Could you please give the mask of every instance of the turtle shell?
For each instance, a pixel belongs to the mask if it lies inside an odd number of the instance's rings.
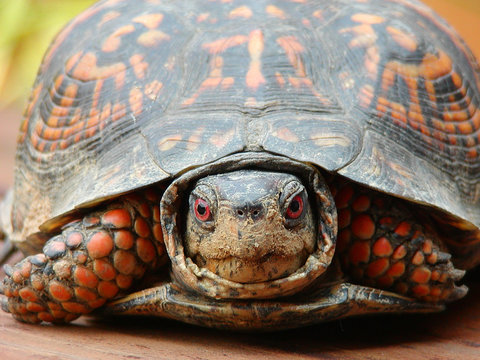
[[[479,227],[480,167],[480,78],[477,64],[468,48],[454,31],[428,8],[413,0],[325,1],[274,0],[270,1],[144,0],[106,0],[98,3],[70,22],[54,41],[44,57],[25,116],[18,142],[12,223],[17,241],[38,230],[51,231],[66,223],[75,212],[127,192],[175,177],[194,167],[207,164],[230,154],[250,151],[274,153],[317,166],[378,190],[444,211],[456,217],[462,227]]]

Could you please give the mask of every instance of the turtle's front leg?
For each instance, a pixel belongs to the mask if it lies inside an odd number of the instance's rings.
[[[61,233],[51,238],[44,247],[43,253],[28,257],[14,266],[5,266],[6,277],[3,282],[3,291],[6,298],[2,298],[2,308],[19,320],[32,323],[44,321],[53,322],[68,322],[101,306],[107,301],[124,292],[149,269],[157,268],[164,261],[165,253],[159,216],[159,196],[151,190],[121,199],[65,227]]]

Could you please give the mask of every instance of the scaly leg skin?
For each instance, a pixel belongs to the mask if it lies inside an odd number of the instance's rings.
[[[43,253],[28,257],[12,267],[6,265],[5,270],[7,274],[3,282],[3,291],[5,296],[2,300],[2,308],[20,321],[35,323],[43,321],[52,322],[68,322],[92,311],[114,297],[123,293],[142,277],[147,269],[152,270],[158,268],[164,261],[166,257],[160,222],[159,207],[160,196],[151,189],[141,193],[127,196],[64,227],[61,233],[51,238],[44,247]]]
[[[426,302],[441,303],[452,301],[463,297],[468,290],[465,286],[456,287],[455,282],[462,278],[466,271],[455,269],[450,259],[450,255],[436,233],[428,217],[411,210],[406,202],[354,184],[341,181],[331,185],[338,211],[339,230],[336,250],[340,257],[343,271],[355,282],[368,286],[388,290]]]

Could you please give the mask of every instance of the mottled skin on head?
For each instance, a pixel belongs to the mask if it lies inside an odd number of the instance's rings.
[[[315,250],[316,234],[314,219],[305,187],[297,177],[289,174],[270,172],[241,170],[231,173],[209,176],[197,182],[190,196],[185,238],[186,252],[198,265],[207,269],[222,277],[236,282],[247,283],[266,281],[288,276],[304,265],[307,258]]]

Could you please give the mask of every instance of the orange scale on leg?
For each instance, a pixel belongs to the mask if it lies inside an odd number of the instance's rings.
[[[117,232],[116,230],[114,237],[116,246],[121,249],[127,250],[131,248],[133,246],[134,242],[134,238],[131,232],[126,230],[118,230]]]
[[[53,281],[48,285],[49,292],[53,299],[57,300],[58,301],[68,301],[72,296],[72,290],[63,284],[57,281]]]
[[[354,265],[358,265],[360,263],[368,263],[368,262],[370,258],[370,246],[368,242],[364,241],[359,241],[355,243],[354,243],[352,247],[350,248],[348,257],[350,261],[350,263]]]
[[[32,288],[24,287],[26,288],[22,288],[19,292],[20,297],[24,300],[27,301],[35,302],[39,300],[38,296],[37,295],[34,290],[30,289]]]
[[[128,275],[132,273],[137,265],[137,262],[133,254],[130,253],[126,251],[120,250],[119,250],[115,252],[114,257],[114,265],[117,270],[118,271],[123,274]]]
[[[389,241],[386,237],[380,237],[374,244],[372,248],[373,253],[377,256],[382,257],[389,256],[392,254],[393,250],[391,245]]]
[[[402,262],[397,262],[393,264],[392,264],[390,268],[387,270],[387,274],[393,277],[395,277],[397,278],[403,275],[405,271],[405,264]]]
[[[82,266],[77,266],[77,267],[74,272],[74,278],[77,284],[86,287],[90,288],[94,288],[96,287],[98,283],[98,279],[96,275],[90,270]]]
[[[412,288],[411,290],[413,294],[420,297],[424,296],[429,295],[430,291],[430,287],[427,285],[421,284],[423,285],[417,285],[413,287]]]
[[[353,210],[357,212],[364,212],[370,208],[370,206],[371,202],[369,197],[365,195],[361,195],[355,199],[352,205]]]
[[[347,207],[354,193],[354,189],[350,186],[346,186],[339,190],[339,191],[335,197],[335,201],[337,208],[341,209]]]
[[[88,302],[88,306],[93,309],[95,309],[105,304],[106,300],[107,299],[101,298],[99,298],[99,299],[91,301]]]
[[[410,233],[411,229],[411,225],[409,222],[405,221],[403,221],[394,229],[395,233],[400,236],[408,236]]]
[[[39,313],[45,311],[46,309],[45,307],[35,302],[28,302],[26,305],[26,309],[31,312]]]
[[[153,232],[155,240],[162,244],[164,243],[163,236],[163,230],[161,225],[159,224],[155,224],[153,227]]]
[[[150,228],[148,224],[143,218],[139,217],[135,220],[134,228],[137,235],[144,238],[149,236],[150,234]]]
[[[390,264],[388,259],[384,258],[383,258],[376,260],[369,264],[367,270],[366,274],[371,278],[375,278],[380,276],[384,274],[389,267]]]
[[[136,242],[136,246],[137,254],[143,262],[148,263],[152,261],[156,258],[156,252],[155,248],[150,240],[143,238],[138,238]]]
[[[114,246],[113,240],[107,232],[103,231],[99,231],[93,235],[91,239],[87,242],[87,249],[90,257],[95,258],[99,258],[104,257],[109,255],[112,250]]]
[[[97,299],[97,294],[94,292],[86,288],[82,287],[78,287],[76,288],[75,289],[75,295],[77,299],[82,300],[88,302],[88,301],[92,301]]]
[[[346,229],[341,231],[340,231],[337,237],[336,251],[340,252],[340,253],[344,251],[347,247],[349,243],[351,238],[351,234],[350,230]]]
[[[410,277],[412,281],[413,281],[420,284],[425,284],[429,282],[431,278],[431,271],[428,269],[424,267],[420,267],[415,269],[412,273]]]
[[[394,279],[390,276],[387,274],[380,277],[376,280],[377,286],[381,287],[382,288],[388,288],[393,285],[394,281]]]
[[[394,251],[392,255],[392,257],[393,259],[398,260],[402,259],[407,255],[407,251],[404,245],[399,245]]]
[[[114,268],[108,261],[102,259],[98,259],[93,262],[93,269],[95,273],[100,279],[105,280],[111,280],[115,278],[116,274],[116,272]]]
[[[97,289],[99,294],[102,298],[108,299],[112,298],[117,294],[119,290],[115,283],[106,281],[101,281],[99,284]]]
[[[51,314],[47,312],[41,312],[36,316],[41,320],[47,322],[54,322],[55,319],[52,314]]]
[[[416,265],[420,265],[424,263],[424,257],[423,253],[419,250],[414,255],[411,261],[412,264]]]
[[[86,314],[92,311],[84,305],[76,302],[64,302],[63,304],[62,302],[62,307],[67,311],[74,314]]]
[[[73,232],[67,235],[66,244],[69,248],[75,248],[82,243],[83,239],[83,235],[79,232]]]
[[[343,208],[345,209],[339,209],[338,214],[338,228],[341,229],[345,228],[349,226],[351,221],[351,213],[349,209],[347,208]]]
[[[353,219],[351,228],[354,235],[364,240],[369,239],[374,235],[375,231],[375,225],[372,219],[369,215],[364,214],[360,214]]]
[[[119,274],[116,278],[116,282],[117,286],[121,289],[127,289],[131,286],[133,279],[132,277],[127,275]]]
[[[130,215],[128,211],[124,209],[115,209],[106,212],[102,217],[102,223],[106,225],[110,225],[118,229],[123,228],[130,228],[132,223]]]

